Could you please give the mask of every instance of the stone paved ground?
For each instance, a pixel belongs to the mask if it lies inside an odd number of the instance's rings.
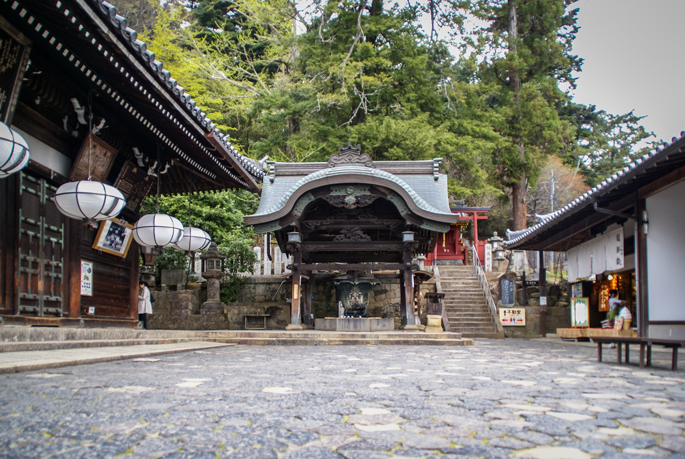
[[[683,372],[670,373],[664,360],[659,370],[596,362],[595,349],[549,340],[476,340],[476,345],[463,347],[351,346],[290,347],[240,346],[0,376],[0,457],[107,457],[340,459],[506,457],[558,458],[685,458],[685,397]],[[610,361],[615,354],[605,351]]]

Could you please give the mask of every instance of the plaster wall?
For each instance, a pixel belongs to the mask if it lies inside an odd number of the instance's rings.
[[[15,126],[11,127],[23,136],[29,145],[30,159],[48,168],[68,177],[71,167],[72,161],[66,156],[60,152],[21,130]]]
[[[683,199],[685,195],[685,182],[681,182],[653,196],[646,199],[646,207],[648,214],[649,225],[647,237],[647,270],[649,321],[685,321],[685,307],[681,301],[682,295],[681,284],[685,275],[685,240],[681,229],[685,227],[685,205]],[[666,333],[666,329],[670,328],[672,334],[675,327],[671,326],[665,328],[650,325],[649,336],[654,337],[653,333]]]

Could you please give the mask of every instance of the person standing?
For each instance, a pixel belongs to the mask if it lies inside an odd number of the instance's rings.
[[[608,301],[609,309],[607,316],[608,319],[614,319],[617,317],[619,310],[619,306],[625,306],[627,301],[618,299],[618,290],[613,289],[608,292],[610,297]]]
[[[139,285],[138,310],[139,321],[142,323],[142,328],[147,330],[147,315],[152,313],[151,294],[147,282],[141,281]]]

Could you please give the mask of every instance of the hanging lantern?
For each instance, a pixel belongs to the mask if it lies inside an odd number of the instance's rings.
[[[211,237],[208,233],[201,229],[196,227],[183,227],[183,235],[178,242],[174,243],[174,247],[187,253],[201,251],[209,247],[211,241]]]
[[[77,219],[102,220],[115,218],[125,207],[126,201],[122,193],[115,187],[99,182],[84,180],[82,181],[65,183],[57,189],[54,199],[59,211],[70,218]]]
[[[4,123],[0,122],[0,178],[3,178],[24,168],[27,164],[29,160],[29,148],[25,139],[15,131]]]
[[[146,247],[168,247],[172,246],[180,240],[184,233],[182,223],[177,219],[168,215],[158,213],[154,214],[145,215],[138,220],[134,226],[133,231],[133,236],[137,243]]]

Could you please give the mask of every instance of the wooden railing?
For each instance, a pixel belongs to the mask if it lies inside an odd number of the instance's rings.
[[[473,260],[477,275],[483,292],[497,332],[499,333],[503,333],[503,329],[495,303],[492,297],[483,266],[481,264],[476,248],[472,246]]]
[[[443,299],[439,299],[441,310],[442,320],[444,331],[448,332],[452,332],[451,331],[445,308]],[[437,265],[434,265],[433,268],[435,283],[436,293],[443,293],[442,291],[440,277],[439,269]]]

